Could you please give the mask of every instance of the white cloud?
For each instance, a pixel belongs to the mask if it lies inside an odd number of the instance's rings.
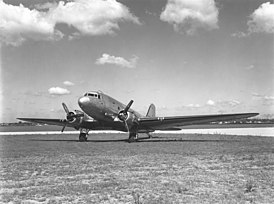
[[[261,97],[263,95],[258,94],[260,93],[252,92],[252,96],[257,97]]]
[[[246,67],[244,68],[247,70],[251,70],[255,68],[255,65],[252,64]]]
[[[263,99],[267,101],[274,101],[274,96],[264,96]]]
[[[184,31],[188,34],[193,34],[199,28],[204,28],[208,30],[217,29],[218,27],[218,9],[215,4],[214,0],[168,0],[168,1],[164,10],[161,14],[160,19],[169,23],[173,25],[175,31]]]
[[[112,56],[111,55],[104,53],[101,58],[97,59],[95,63],[95,64],[100,65],[108,64],[112,64],[123,67],[130,68],[135,68],[138,58],[137,56],[132,57],[129,61],[124,59],[125,58]]]
[[[265,101],[272,101],[273,100],[274,102],[274,96],[262,95],[255,92],[253,92],[252,95],[253,97],[258,98]]]
[[[238,32],[230,34],[232,35],[230,36],[235,37],[242,38],[248,36],[248,34],[240,31]]]
[[[250,33],[257,32],[274,33],[274,4],[269,3],[271,2],[267,2],[265,3],[264,3],[251,14],[250,18],[251,18],[248,22],[248,28]]]
[[[6,4],[2,1],[0,1],[0,40],[8,44],[15,45],[19,45],[27,38],[31,38],[36,40],[40,40],[42,39],[47,40],[54,39],[62,37],[61,36],[60,32],[54,30],[54,22],[50,21],[47,17],[45,13],[35,10],[31,10],[25,7],[21,4],[17,6]]]
[[[186,106],[186,107],[193,108],[197,108],[202,107],[198,104],[189,104],[187,105]]]
[[[52,95],[66,95],[70,94],[70,91],[66,89],[59,87],[52,87],[48,89],[49,94]]]
[[[81,0],[77,0],[65,3],[62,0],[58,5],[51,13],[51,18],[55,19],[56,23],[64,23],[75,27],[80,33],[88,35],[95,35],[110,34],[114,33],[114,29],[119,29],[118,23],[124,21],[130,21],[135,23],[140,24],[138,18],[131,14],[128,8],[115,0],[95,0],[91,1]]]
[[[73,83],[69,81],[65,81],[62,83],[66,86],[74,86],[74,83]]]
[[[37,9],[38,10],[48,10],[56,7],[59,5],[55,2],[44,2],[46,3],[37,4],[36,3],[33,7]]]
[[[254,92],[252,93],[253,99],[254,100],[258,101],[262,103],[262,105],[269,106],[273,106],[274,104],[274,96],[268,95],[264,95]]]
[[[216,105],[214,104],[216,103],[212,100],[208,100],[206,104],[212,106]]]
[[[115,0],[95,0],[91,1],[81,0],[76,0],[67,2],[61,1],[58,4],[54,3],[49,3],[37,5],[35,9],[30,9],[25,7],[21,4],[18,6],[7,4],[0,0],[0,42],[5,42],[6,44],[19,45],[26,39],[43,40],[58,40],[62,38],[64,34],[57,30],[55,28],[58,23],[63,23],[76,28],[80,35],[94,35],[113,34],[115,29],[116,30],[120,29],[118,23],[128,21],[138,24],[140,24],[138,18],[131,14],[128,8]]]
[[[268,96],[266,95],[261,97],[262,103],[263,105],[268,106],[273,106],[274,104],[274,96]]]
[[[228,101],[228,104],[232,106],[236,106],[241,104],[239,101],[235,100],[230,100],[232,101]]]

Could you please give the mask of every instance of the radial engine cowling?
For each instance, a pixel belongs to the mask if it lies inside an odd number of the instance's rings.
[[[67,121],[70,123],[76,123],[76,124],[81,122],[81,119],[84,117],[84,113],[82,111],[76,110],[74,111],[72,111],[67,114]]]
[[[118,116],[118,118],[122,121],[127,123],[130,128],[132,126],[134,122],[137,122],[137,119],[134,113],[130,112],[124,113],[126,112],[121,111]]]

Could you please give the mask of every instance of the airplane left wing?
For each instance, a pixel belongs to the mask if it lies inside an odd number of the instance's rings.
[[[149,117],[139,118],[138,123],[139,121],[140,128],[150,130],[167,130],[174,129],[179,130],[181,126],[192,125],[201,124],[205,123],[214,122],[224,121],[237,120],[252,117],[258,115],[258,113],[240,113],[238,114],[229,114],[207,115],[203,115],[185,116],[163,117]]]
[[[65,125],[69,127],[74,127],[75,125],[68,123],[67,122],[65,119],[51,119],[35,118],[17,118],[17,119],[29,122],[37,123],[42,124],[55,125],[59,126],[63,126]]]

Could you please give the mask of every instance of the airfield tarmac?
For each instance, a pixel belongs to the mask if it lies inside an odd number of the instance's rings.
[[[274,203],[274,137],[269,137],[193,134],[155,134],[156,138],[145,140],[130,144],[125,141],[127,134],[95,134],[89,137],[89,141],[84,143],[78,142],[78,134],[50,135],[0,136],[1,146],[0,152],[1,156],[1,168],[0,172],[1,184],[0,203],[140,203],[144,204],[163,203]]]

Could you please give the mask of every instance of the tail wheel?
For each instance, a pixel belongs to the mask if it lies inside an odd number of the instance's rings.
[[[80,133],[79,137],[79,141],[82,142],[88,141],[87,140],[87,134],[85,133]]]

